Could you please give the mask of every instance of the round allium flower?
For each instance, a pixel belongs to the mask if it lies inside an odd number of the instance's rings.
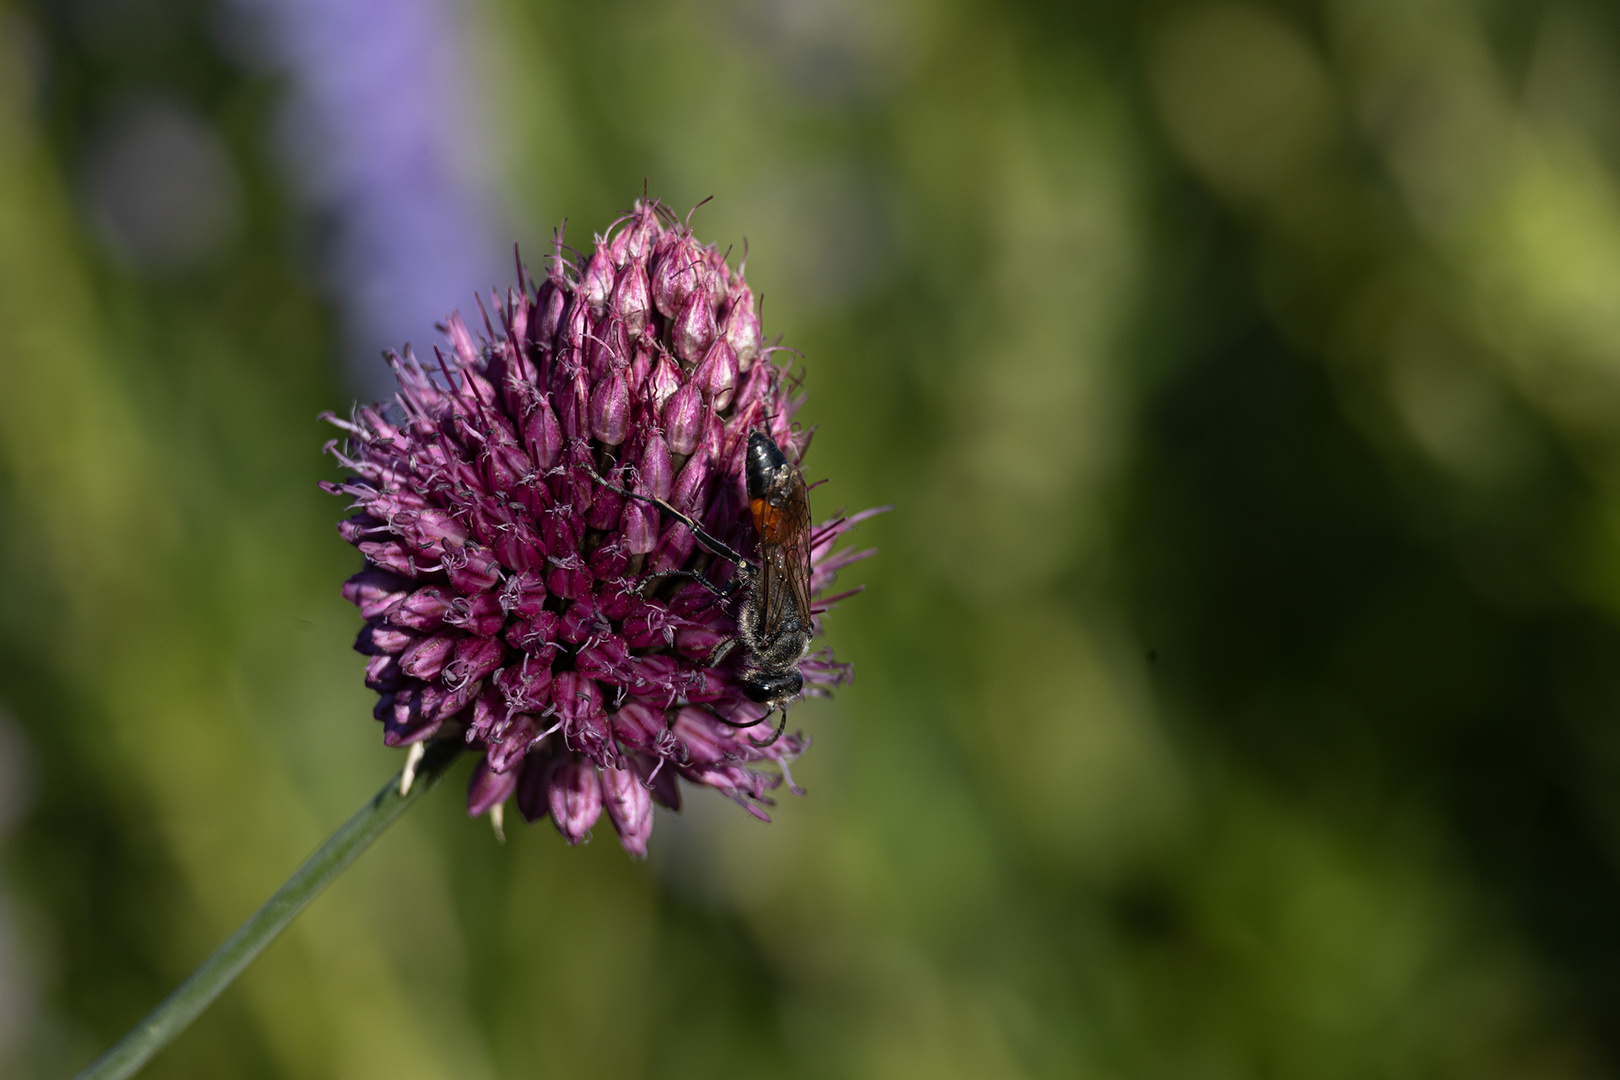
[[[357,514],[339,527],[367,561],[343,590],[367,621],[354,647],[371,658],[366,671],[387,745],[400,747],[454,734],[480,754],[468,791],[469,814],[497,814],[510,796],[530,822],[549,815],[569,843],[583,839],[604,810],[629,852],[645,854],[654,800],[678,809],[677,777],[719,789],[757,816],[809,740],[794,732],[772,742],[765,709],[737,685],[743,649],[709,667],[719,645],[735,634],[746,587],[722,598],[690,574],[722,588],[740,569],[704,548],[691,530],[649,502],[616,493],[600,481],[666,502],[746,557],[758,551],[743,471],[749,434],[763,431],[795,462],[811,437],[791,421],[804,396],[764,346],[756,301],[742,274],[655,203],[641,202],[579,265],[557,254],[537,290],[523,275],[477,340],[457,313],[443,327],[451,348],[431,365],[389,354],[400,388],[392,406],[358,407],[349,421],[327,417],[349,434],[345,447],[328,447],[355,476],[323,487],[352,497]],[[813,620],[839,597],[821,598],[838,569],[872,553],[832,547],[867,512],[824,522],[811,533]],[[851,674],[825,650],[800,662],[805,694],[823,695]]]

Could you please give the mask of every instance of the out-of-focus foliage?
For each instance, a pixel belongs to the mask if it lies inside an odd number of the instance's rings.
[[[812,791],[762,826],[715,798],[659,823],[646,865],[604,842],[567,850],[549,827],[511,827],[503,847],[444,790],[393,831],[150,1070],[153,1077],[857,1076],[862,1077],[1580,1077],[1620,1071],[1620,18],[1583,0],[1322,0],[1318,3],[1057,4],[903,0],[480,0],[465,9],[470,56],[511,221],[533,262],[564,214],[575,236],[604,228],[643,188],[697,214],[700,235],[742,245],[772,331],[806,354],[818,508],[897,503],[864,532],[883,552],[852,576],[872,587],[829,620],[858,683],[794,716],[817,741],[797,777]],[[357,619],[336,593],[353,554],[335,535],[316,412],[344,405],[340,337],[318,273],[318,238],[273,150],[280,82],[246,60],[224,13],[197,0],[16,0],[0,7],[0,820],[0,1076],[67,1076],[167,991],[392,770],[349,644]],[[173,197],[127,213],[144,176]]]

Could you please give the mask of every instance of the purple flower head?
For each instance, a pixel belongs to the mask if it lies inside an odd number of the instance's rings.
[[[367,560],[343,590],[367,621],[354,647],[370,658],[365,681],[380,694],[375,714],[391,747],[455,735],[480,754],[467,794],[470,814],[495,813],[511,796],[530,822],[549,816],[570,844],[585,839],[604,812],[627,851],[645,854],[654,801],[679,809],[678,778],[718,788],[758,818],[808,740],[796,732],[771,742],[766,710],[739,687],[743,649],[710,667],[718,646],[737,634],[742,592],[720,593],[742,569],[706,549],[690,529],[651,503],[607,487],[666,502],[749,559],[758,553],[743,461],[751,432],[764,432],[795,463],[810,439],[792,420],[804,397],[764,346],[754,294],[718,251],[700,244],[656,202],[642,201],[578,263],[556,255],[538,288],[519,269],[518,287],[483,311],[483,335],[475,336],[458,312],[442,327],[449,344],[428,364],[388,354],[400,388],[391,406],[359,407],[348,421],[328,416],[349,438],[328,447],[354,476],[324,489],[351,497],[356,512],[339,531]],[[813,629],[837,597],[823,598],[837,570],[872,553],[833,545],[869,512],[822,522],[810,536]],[[825,649],[798,664],[806,695],[821,696],[851,676]]]

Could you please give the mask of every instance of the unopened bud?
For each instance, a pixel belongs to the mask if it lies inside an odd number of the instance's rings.
[[[685,455],[692,453],[701,437],[704,412],[701,395],[696,385],[688,383],[677,391],[669,400],[663,409],[663,422],[669,447],[673,453]]]
[[[649,379],[649,396],[654,407],[662,409],[673,394],[683,385],[684,379],[679,367],[668,353],[659,348]]]
[[[742,388],[734,400],[735,409],[739,412],[750,407],[756,402],[772,399],[776,386],[775,382],[777,369],[770,363],[762,362],[753,366],[744,379]]]
[[[674,352],[679,359],[690,364],[695,364],[702,358],[716,338],[717,330],[711,295],[707,289],[701,287],[694,290],[675,318],[671,333]]]
[[[503,773],[495,772],[485,760],[480,760],[470,777],[467,796],[467,808],[470,816],[477,817],[496,809],[511,796],[518,782],[518,772],[514,770]]]
[[[380,655],[370,658],[366,667],[365,685],[370,689],[385,693],[399,690],[405,685],[406,675],[400,667],[399,657],[387,655]]]
[[[580,439],[586,436],[588,428],[586,414],[588,408],[589,386],[583,367],[577,367],[564,385],[554,395],[557,406],[557,420],[566,439]]]
[[[710,400],[714,411],[722,410],[729,404],[738,376],[737,358],[730,345],[723,339],[718,339],[709,349],[693,374],[692,380]]]
[[[536,467],[544,472],[555,466],[562,446],[563,432],[551,408],[548,396],[542,396],[537,406],[525,420],[524,434],[529,453]]]
[[[628,769],[608,768],[602,770],[600,781],[603,801],[611,822],[618,833],[625,849],[638,857],[644,857],[653,822],[651,798],[634,772]]]
[[[639,397],[643,396],[646,382],[653,369],[654,359],[654,350],[651,344],[643,340],[637,343],[634,349],[628,379],[633,394]]]
[[[739,372],[748,372],[763,347],[763,332],[758,315],[754,296],[746,284],[740,279],[734,284],[728,311],[721,327],[721,334],[734,350]]]
[[[663,437],[655,433],[648,438],[638,461],[638,481],[635,489],[638,494],[661,499],[668,498],[673,478],[673,465],[668,445]]]
[[[554,350],[556,337],[568,304],[568,294],[549,279],[542,286],[537,303],[539,316],[537,320],[531,322],[532,339],[547,352]]]
[[[583,273],[579,290],[592,310],[598,314],[604,309],[611,294],[614,282],[614,272],[612,264],[605,249],[598,248],[588,262]]]
[[[625,377],[620,371],[613,371],[597,383],[590,402],[590,434],[605,445],[616,446],[623,442],[626,434],[630,407],[630,393]]]
[[[595,767],[582,760],[570,758],[562,761],[556,766],[550,781],[548,794],[550,814],[558,830],[571,845],[583,841],[602,813],[602,794]]]
[[[596,680],[585,676],[576,671],[557,674],[553,682],[552,700],[558,716],[565,724],[565,731],[569,733],[570,745],[579,745],[573,739],[583,725],[594,725],[598,718],[605,718],[601,688]]]
[[[644,554],[654,549],[659,538],[660,522],[659,512],[653,507],[637,500],[625,500],[621,513],[620,525],[626,549],[633,554]]]
[[[355,650],[365,655],[398,654],[417,639],[417,635],[383,623],[371,623],[361,629],[354,646]]]
[[[672,505],[686,513],[700,512],[703,492],[712,472],[711,457],[706,453],[696,453],[683,466],[673,486],[670,499]]]
[[[409,580],[383,570],[371,569],[351,577],[344,585],[342,594],[345,599],[359,607],[362,617],[368,619],[374,617],[404,598],[411,587]]]
[[[619,274],[612,298],[612,312],[619,317],[632,337],[639,335],[646,325],[652,305],[649,281],[644,267],[638,262],[633,262]]]
[[[706,457],[709,461],[711,470],[719,467],[724,441],[724,426],[716,412],[711,408],[706,411],[703,425],[696,453]]]
[[[461,639],[460,634],[450,633],[421,638],[415,641],[400,654],[399,667],[406,675],[425,680],[435,680],[452,658],[457,641]]]
[[[609,253],[615,265],[623,267],[627,263],[642,264],[650,251],[654,241],[659,234],[659,224],[656,212],[651,205],[638,199],[629,225],[614,236],[609,246]]]
[[[703,275],[703,248],[689,236],[672,233],[666,235],[666,242],[654,269],[650,284],[652,297],[658,311],[667,318],[673,318],[682,310]]]
[[[631,361],[632,347],[631,339],[623,322],[617,316],[609,314],[597,322],[592,339],[587,347],[587,356],[589,375],[592,380],[600,379],[610,369],[627,367]]]

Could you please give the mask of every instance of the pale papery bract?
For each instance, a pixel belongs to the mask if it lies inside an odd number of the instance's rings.
[[[792,422],[804,396],[764,343],[756,300],[743,275],[655,202],[640,202],[578,262],[556,255],[536,289],[519,266],[517,287],[482,310],[484,333],[476,338],[458,312],[442,327],[449,344],[428,364],[389,354],[400,388],[391,405],[358,407],[348,421],[329,416],[349,437],[328,447],[354,475],[325,489],[350,496],[358,513],[339,527],[367,561],[343,590],[367,621],[358,639],[388,746],[456,736],[480,754],[467,791],[469,814],[488,814],[512,798],[528,821],[548,816],[571,844],[584,839],[605,811],[627,851],[645,855],[655,802],[679,809],[677,777],[719,789],[758,817],[809,741],[795,731],[764,747],[773,728],[737,685],[738,650],[726,664],[706,666],[717,644],[733,634],[744,589],[723,601],[694,581],[648,576],[669,570],[700,570],[721,586],[739,571],[703,548],[690,530],[646,502],[613,493],[592,477],[668,502],[747,557],[756,550],[742,465],[748,434],[764,430],[797,462],[811,434]],[[814,619],[839,597],[822,598],[838,570],[872,553],[833,546],[869,512],[822,522],[812,536]],[[806,695],[824,695],[851,676],[825,649],[801,662]]]

